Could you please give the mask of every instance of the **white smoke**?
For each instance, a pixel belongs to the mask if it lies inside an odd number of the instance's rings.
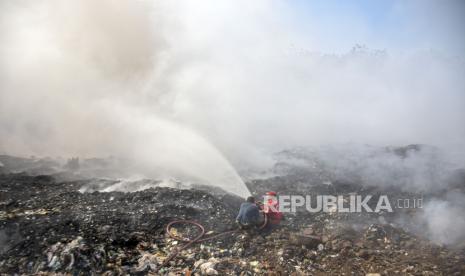
[[[465,230],[465,220],[463,216],[464,206],[457,206],[453,203],[437,200],[428,203],[425,207],[423,215],[423,219],[426,223],[426,230],[431,237],[437,242],[449,245],[453,245],[462,246],[465,239],[464,228]]]
[[[463,39],[459,32],[463,18],[448,16],[454,8],[443,8],[438,18],[427,8],[435,5],[412,2],[407,7],[410,30],[424,34],[425,47],[401,49],[373,40],[373,45],[384,50],[375,50],[359,45],[352,49],[348,46],[372,41],[360,34],[370,27],[353,19],[341,18],[349,32],[326,33],[322,30],[341,30],[315,16],[300,20],[288,1],[209,1],[198,3],[179,1],[57,1],[4,0],[0,4],[0,151],[21,155],[106,156],[111,155],[131,160],[135,174],[150,177],[175,177],[217,185],[242,195],[248,194],[229,161],[236,167],[265,166],[270,164],[269,153],[293,146],[351,142],[381,145],[431,144],[453,152],[463,152],[465,137],[463,122],[465,115],[465,67],[463,58],[432,49],[437,45],[463,45]],[[421,26],[425,18],[433,22],[436,30]],[[442,36],[443,28],[454,35],[450,41]],[[344,50],[337,51],[328,44],[345,46]],[[418,5],[428,12],[416,15]],[[449,17],[457,21],[447,25]]]
[[[104,156],[112,155],[130,160],[134,174],[160,178],[174,176],[191,181],[197,181],[219,186],[245,197],[249,193],[233,168],[218,150],[196,130],[181,122],[173,120],[165,109],[165,94],[171,94],[170,72],[175,65],[166,62],[172,57],[166,54],[166,44],[161,26],[165,23],[157,19],[160,11],[157,6],[147,2],[119,1],[104,1],[97,3],[90,1],[73,2],[53,1],[34,2],[28,1],[2,1],[1,43],[2,73],[0,101],[1,109],[0,133],[2,138],[0,150],[13,154],[29,155]]]

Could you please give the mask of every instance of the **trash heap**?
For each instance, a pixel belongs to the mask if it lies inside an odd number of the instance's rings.
[[[379,219],[380,214],[312,213],[287,215],[281,226],[270,234],[239,232],[200,243],[196,243],[182,251],[165,266],[160,265],[184,243],[170,238],[165,229],[169,222],[176,219],[186,219],[198,221],[205,227],[207,236],[234,229],[234,219],[241,200],[234,196],[218,193],[212,194],[204,190],[158,187],[132,193],[112,192],[82,193],[78,190],[89,184],[90,180],[64,181],[55,176],[31,176],[24,174],[1,174],[0,179],[0,274],[26,274],[55,273],[109,275],[321,275],[329,274],[338,275],[465,275],[465,250],[461,248],[447,248],[410,233],[394,224]],[[171,230],[171,234],[181,237],[195,237],[199,230],[176,224]],[[247,183],[254,193],[260,195],[261,182]],[[276,179],[277,190],[284,191],[291,186],[279,186]]]
[[[2,191],[0,201],[0,239],[2,246],[0,262],[0,272],[9,274],[16,273],[24,273],[31,274],[43,271],[56,272],[66,272],[103,273],[107,271],[119,273],[127,273],[146,272],[151,266],[143,267],[146,254],[160,253],[168,244],[165,234],[165,224],[174,219],[190,219],[201,221],[206,228],[220,231],[230,229],[237,208],[231,208],[219,198],[198,190],[179,190],[168,188],[155,188],[133,193],[112,192],[108,193],[81,193],[77,191],[89,181],[64,182],[59,183],[51,176],[29,176],[22,174],[0,175],[0,186]],[[229,195],[225,198],[235,198]]]

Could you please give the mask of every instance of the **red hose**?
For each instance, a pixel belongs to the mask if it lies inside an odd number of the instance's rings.
[[[179,252],[185,249],[191,245],[198,242],[202,242],[216,238],[223,235],[235,233],[240,231],[240,229],[230,230],[214,235],[208,237],[202,238],[205,233],[205,228],[199,223],[195,221],[191,220],[174,220],[167,224],[166,229],[167,234],[173,239],[178,241],[187,242],[183,246],[178,249],[174,250],[161,265],[156,268],[155,272],[158,272],[161,268],[165,266],[173,259],[179,254]],[[183,238],[173,235],[170,230],[174,224],[190,224],[195,226],[200,229],[200,233],[195,237],[191,239],[189,238]],[[267,216],[264,212],[264,223],[257,229],[262,229],[266,226],[267,222]]]

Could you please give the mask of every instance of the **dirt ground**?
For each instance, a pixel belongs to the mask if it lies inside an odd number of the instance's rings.
[[[0,271],[4,275],[19,274],[47,274],[62,273],[74,275],[143,275],[152,274],[181,275],[394,275],[465,275],[465,252],[463,248],[450,248],[435,244],[422,237],[412,234],[395,224],[380,220],[380,214],[324,213],[307,213],[287,214],[282,224],[270,234],[239,232],[199,244],[194,244],[181,252],[163,268],[159,267],[182,242],[173,240],[166,234],[165,225],[175,219],[189,219],[202,223],[209,235],[235,228],[234,221],[241,199],[235,196],[192,189],[178,189],[159,187],[133,193],[111,192],[82,193],[77,190],[93,180],[60,181],[58,176],[33,176],[12,173],[0,175],[0,240],[1,244]],[[247,184],[254,194],[259,195],[272,184],[261,181],[252,181]],[[186,237],[195,235],[197,230],[177,225],[172,230],[176,235]],[[279,186],[280,178],[269,179],[281,190],[296,190],[295,186]]]

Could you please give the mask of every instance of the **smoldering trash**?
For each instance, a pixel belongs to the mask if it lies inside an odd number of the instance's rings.
[[[207,0],[201,1],[95,0],[0,0],[0,275],[240,275],[384,275],[465,275],[465,35],[465,1],[293,1]]]
[[[213,239],[193,244],[178,252],[188,239],[197,235],[199,230],[188,225],[174,225],[170,230],[171,234],[183,238],[179,240],[171,238],[166,231],[166,225],[173,220],[187,220],[200,222],[209,236],[235,229],[235,216],[243,199],[220,189],[206,186],[184,187],[182,183],[169,187],[152,180],[138,181],[151,184],[149,188],[134,192],[100,191],[118,180],[92,178],[80,179],[66,167],[64,171],[45,175],[30,166],[23,172],[8,170],[14,162],[2,155],[2,162],[10,166],[4,166],[0,179],[1,194],[0,229],[1,246],[0,272],[4,274],[49,274],[60,273],[76,275],[318,275],[326,274],[349,275],[462,275],[465,271],[465,245],[461,239],[447,244],[434,239],[422,218],[424,209],[405,209],[390,213],[308,212],[299,208],[296,213],[286,213],[285,218],[277,228],[266,234],[238,231]],[[317,163],[308,170],[292,161],[293,152],[286,152],[287,161],[280,160],[273,168],[273,175],[249,180],[246,183],[252,194],[259,196],[272,189],[284,194],[327,194],[331,195],[370,194],[379,195],[388,192],[378,187],[365,186],[354,181],[342,182],[340,176],[332,175]],[[388,195],[395,198],[409,198],[412,192],[390,188]],[[424,200],[432,196],[437,200],[446,196],[445,191],[437,191],[433,194],[423,194]],[[464,193],[463,173],[459,184],[454,182],[456,193]],[[177,256],[165,262],[175,251]]]

